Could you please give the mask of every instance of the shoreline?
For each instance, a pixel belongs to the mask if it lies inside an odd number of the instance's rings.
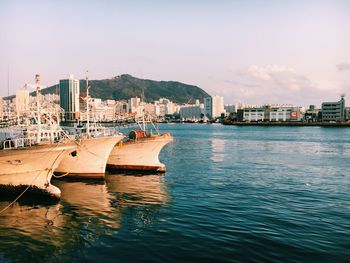
[[[329,123],[325,122],[309,122],[311,123],[303,122],[222,122],[223,125],[247,126],[277,126],[282,127],[280,126],[297,127],[350,127],[350,122]]]

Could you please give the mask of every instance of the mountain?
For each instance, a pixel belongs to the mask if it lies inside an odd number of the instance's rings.
[[[121,75],[111,79],[95,80],[90,81],[91,86],[90,93],[91,97],[94,97],[104,99],[113,99],[117,100],[124,99],[128,99],[131,97],[139,96],[144,92],[145,101],[150,102],[163,97],[167,98],[177,103],[186,103],[190,102],[194,103],[196,99],[203,101],[203,98],[210,96],[210,95],[200,88],[196,86],[174,81],[157,81],[145,79],[140,79],[127,74]],[[54,93],[58,93],[58,85],[55,85],[42,90],[42,94]],[[80,80],[80,91],[85,93],[86,89],[85,80]]]

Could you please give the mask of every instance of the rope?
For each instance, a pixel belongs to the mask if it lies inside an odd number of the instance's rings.
[[[40,175],[40,171],[37,175],[32,181],[19,196],[14,199],[11,203],[0,211],[0,215],[4,212],[16,202],[27,190],[31,187],[34,182],[38,177]]]
[[[22,197],[25,192],[31,187],[36,180],[40,174],[41,171],[39,171],[35,178],[31,181],[31,182],[18,197],[17,197],[8,205],[0,211],[0,215],[4,212],[10,207],[17,201],[18,201],[20,197]],[[48,171],[47,175],[45,176],[47,177],[55,164],[58,158],[65,150],[62,150],[61,152],[56,158]],[[52,150],[51,148],[50,151]],[[54,148],[53,146],[52,148]],[[57,145],[56,146],[57,148]]]
[[[65,173],[61,175],[56,175],[53,173],[52,177],[53,175],[53,177],[58,179],[61,178],[62,178],[68,175],[69,173],[70,175],[70,172],[66,172],[68,173]]]
[[[52,169],[52,168],[55,164],[57,160],[61,155],[61,154],[65,152],[65,150],[62,150],[60,154],[57,156],[50,169],[51,171]],[[56,178],[60,178],[66,176],[68,174],[70,173],[67,173],[62,176],[57,177],[54,175],[54,171],[52,171],[52,176],[54,176]],[[48,173],[47,176],[48,178]],[[49,181],[48,183],[50,183]]]

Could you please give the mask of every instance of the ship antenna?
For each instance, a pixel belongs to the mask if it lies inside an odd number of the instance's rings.
[[[8,79],[7,83],[8,81],[7,86],[8,86],[7,89],[8,93],[7,91],[8,94],[6,95],[8,95],[7,100],[7,105],[8,121],[10,118],[10,98],[9,100],[10,92],[10,68],[8,65]]]
[[[86,71],[86,109],[87,107],[86,111],[87,123],[86,127],[87,129],[87,134],[89,138],[90,136],[90,124],[89,103],[89,92],[90,86],[88,78],[88,71]]]
[[[41,122],[40,105],[40,98],[39,100],[40,92],[40,75],[38,74],[36,74],[35,77],[36,94],[37,106],[37,120],[38,130],[37,143],[40,143],[41,139]]]
[[[145,117],[144,114],[144,89],[142,89],[141,100],[142,117],[143,131],[146,131]]]

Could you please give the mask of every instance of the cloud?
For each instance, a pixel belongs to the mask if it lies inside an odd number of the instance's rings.
[[[339,72],[340,71],[350,70],[350,62],[343,62],[345,63],[341,63],[337,65],[336,66]]]
[[[322,98],[327,99],[329,98],[329,92],[335,93],[335,90],[323,90],[308,77],[298,72],[293,68],[282,65],[267,65],[263,66],[257,65],[253,65],[235,72],[231,75],[233,79],[227,79],[223,80],[226,89],[231,90],[231,95],[228,99],[232,101],[257,104],[272,103],[287,103],[306,106],[310,104],[319,104],[322,102]]]
[[[252,65],[242,72],[249,78],[254,79],[263,83],[267,86],[268,85],[274,85],[279,88],[286,89],[292,91],[299,91],[305,88],[309,88],[313,85],[310,80],[306,77],[296,72],[295,69],[289,67],[277,65],[262,66]]]
[[[295,74],[295,70],[291,68],[284,66],[275,65],[263,66],[252,65],[246,69],[246,73],[251,76],[255,78],[264,80],[268,80],[272,79],[275,75],[288,73],[289,74]]]

